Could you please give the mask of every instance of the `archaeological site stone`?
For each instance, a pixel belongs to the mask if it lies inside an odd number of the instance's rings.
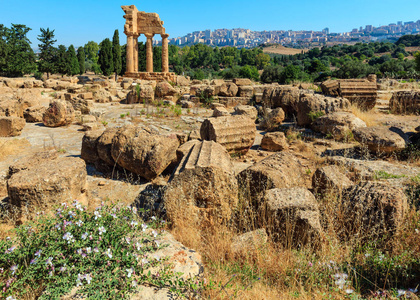
[[[10,137],[19,136],[21,133],[26,124],[25,119],[13,116],[11,117],[0,117],[0,137]]]
[[[146,128],[142,128],[131,125],[126,125],[118,130],[113,138],[111,151],[112,157],[117,164],[126,169],[146,179],[150,180],[161,174],[171,163],[176,161],[176,151],[179,145],[179,142],[175,134],[168,136],[159,135],[152,132]]]
[[[164,196],[164,202],[168,217],[172,222],[176,222],[180,220],[186,220],[198,222],[205,220],[212,220],[216,222],[222,222],[227,221],[231,218],[238,201],[238,195],[237,182],[233,172],[229,154],[223,146],[213,141],[205,141],[194,143],[190,148],[190,150],[183,158],[170,181]]]
[[[200,131],[201,139],[206,140],[211,140],[221,144],[227,149],[229,153],[245,153],[250,149],[254,142],[256,133],[256,128],[254,120],[246,116],[238,115],[236,116],[224,116],[216,118],[207,118],[202,124]]]
[[[54,127],[65,126],[70,124],[74,121],[75,117],[74,110],[72,104],[66,101],[60,100],[55,100],[50,103],[49,108],[45,112],[43,116],[43,122],[45,126],[50,127]]]

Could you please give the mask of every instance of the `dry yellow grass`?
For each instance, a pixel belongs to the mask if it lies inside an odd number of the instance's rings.
[[[366,111],[362,110],[357,106],[353,104],[350,108],[351,112],[357,117],[364,121],[368,127],[375,126],[379,125],[377,119],[378,121],[378,114],[373,110]]]

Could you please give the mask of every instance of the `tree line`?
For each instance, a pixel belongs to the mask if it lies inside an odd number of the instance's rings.
[[[119,35],[118,30],[115,30],[112,41],[106,37],[99,45],[95,42],[91,41],[76,50],[72,44],[68,47],[61,45],[55,46],[56,41],[54,31],[47,28],[40,28],[40,33],[37,38],[39,50],[39,54],[37,57],[31,47],[31,43],[26,34],[32,29],[22,24],[13,24],[9,29],[0,23],[0,74],[9,77],[20,77],[26,74],[33,74],[37,77],[41,77],[46,72],[48,79],[50,74],[74,75],[83,74],[87,71],[91,71],[108,76],[112,74],[119,75],[122,73],[122,48],[119,43]]]
[[[308,51],[293,55],[264,54],[263,46],[251,49],[228,47],[213,47],[202,44],[198,44],[181,48],[174,45],[169,45],[169,69],[177,74],[189,76],[194,79],[215,78],[229,79],[239,77],[268,82],[290,83],[297,80],[311,82],[324,80],[328,78],[353,78],[364,77],[373,73],[379,77],[396,78],[420,78],[420,54],[407,52],[406,46],[420,46],[420,35],[414,36],[402,36],[396,43],[386,42],[356,43],[355,45],[336,45],[329,47],[314,48]],[[124,74],[126,67],[126,46],[119,43],[118,30],[115,30],[112,41],[107,38],[98,44],[94,41],[90,41],[76,50],[74,46],[56,45],[54,30],[41,28],[38,37],[40,54],[36,56],[26,35],[32,29],[20,24],[13,24],[9,29],[0,23],[0,75],[13,77],[31,74],[41,77],[43,73],[50,74],[65,74],[70,75],[83,74],[88,71],[107,76]],[[141,41],[138,45],[139,53],[139,72],[146,71],[146,45]],[[153,47],[154,71],[160,73],[162,49],[160,46]],[[413,54],[415,59],[406,59]]]

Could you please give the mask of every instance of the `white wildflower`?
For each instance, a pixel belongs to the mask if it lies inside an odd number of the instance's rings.
[[[98,228],[99,234],[99,235],[103,235],[101,234],[106,232],[106,229],[102,226]]]
[[[105,253],[109,258],[112,258],[112,253],[110,248],[109,247]]]

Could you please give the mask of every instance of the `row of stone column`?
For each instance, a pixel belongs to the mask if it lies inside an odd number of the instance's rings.
[[[127,35],[127,47],[126,51],[127,55],[127,73],[138,73],[138,39],[139,35]],[[154,34],[145,34],[147,39],[146,44],[146,72],[153,72],[153,38]],[[169,72],[168,46],[168,34],[161,34],[162,40],[162,72],[165,73]]]

